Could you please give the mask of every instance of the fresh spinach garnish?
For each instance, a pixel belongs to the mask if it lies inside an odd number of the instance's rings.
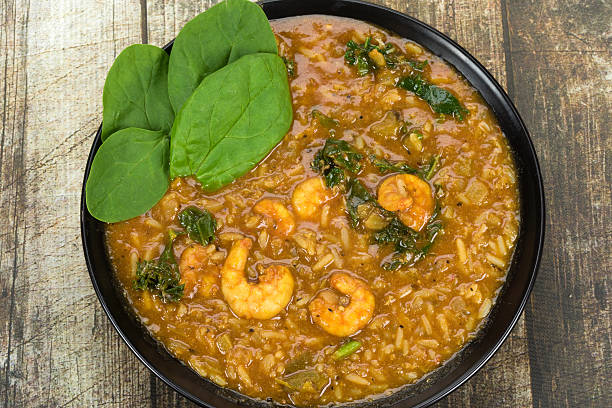
[[[442,229],[442,222],[437,217],[438,211],[436,211],[422,232],[417,232],[404,225],[396,215],[387,226],[373,235],[372,241],[377,244],[382,245],[394,245],[395,252],[390,261],[384,263],[382,266],[385,270],[396,270],[403,266],[412,265],[425,257],[431,248],[436,238]]]
[[[167,135],[160,131],[154,131],[135,128],[127,128],[114,133],[102,144],[93,160],[86,186],[86,200],[88,209],[92,216],[104,222],[116,222],[139,216],[148,210],[160,200],[166,192],[169,184],[168,174],[169,141]]]
[[[412,92],[427,102],[436,113],[450,115],[459,120],[461,122],[470,111],[464,108],[453,94],[446,90],[436,86],[424,80],[421,74],[416,73],[400,79],[396,85]]]
[[[168,90],[168,54],[160,48],[151,45],[137,44],[128,47],[119,54],[110,69],[105,81],[103,93],[103,119],[101,137],[103,141],[116,131],[132,127],[169,133],[174,119],[174,113],[169,103]]]
[[[245,0],[226,0],[196,17],[182,29],[174,43],[170,58],[162,49],[148,45],[131,45],[119,55],[108,74],[104,89],[104,107],[101,137],[104,142],[93,161],[86,187],[86,202],[90,214],[101,221],[117,222],[140,215],[150,209],[164,194],[168,186],[168,177],[195,175],[207,190],[217,189],[243,174],[264,157],[285,134],[292,122],[292,109],[285,65],[277,54],[276,41],[266,16],[258,5]],[[168,147],[170,131],[172,135],[172,147]],[[183,106],[189,98],[189,107]]]
[[[375,71],[378,67],[372,59],[369,53],[374,50],[378,51],[383,56],[386,66],[390,68],[393,68],[397,62],[394,45],[390,44],[385,44],[383,47],[374,45],[370,42],[372,41],[371,37],[367,37],[364,43],[360,44],[352,40],[348,41],[346,45],[347,49],[344,56],[345,61],[350,65],[356,66],[359,75],[364,76],[371,72]]]
[[[205,191],[215,191],[244,174],[266,156],[269,152],[285,135],[292,123],[292,104],[285,67],[281,58],[274,54],[261,53],[247,55],[206,77],[185,103],[176,118],[171,134],[170,177],[195,175]]]
[[[180,223],[185,229],[190,239],[203,245],[207,245],[214,240],[217,225],[216,220],[206,209],[202,210],[195,207],[189,207],[177,214]]]
[[[168,89],[170,98],[174,111],[178,113],[183,104],[193,93],[205,77],[248,54],[261,53],[277,54],[277,44],[267,18],[260,6],[247,0],[226,0],[200,14],[186,24],[175,39],[170,58],[169,66]]]
[[[148,290],[152,292],[157,292],[165,302],[174,302],[178,301],[183,297],[184,285],[180,283],[180,274],[177,262],[173,252],[173,243],[178,234],[171,230],[169,232],[168,243],[159,258],[149,261],[145,260],[138,263],[135,279],[133,285],[135,289],[144,290]]]
[[[363,156],[352,148],[346,141],[330,138],[326,140],[324,147],[315,154],[313,162],[311,164],[312,169],[318,173],[322,174],[328,187],[332,187],[342,184],[347,178],[346,171],[356,175],[362,168],[361,160]]]

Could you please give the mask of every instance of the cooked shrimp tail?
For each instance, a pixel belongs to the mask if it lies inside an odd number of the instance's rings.
[[[272,265],[266,268],[258,278],[258,283],[248,282],[245,272],[249,252],[252,246],[252,241],[246,238],[234,242],[221,271],[221,286],[224,297],[232,310],[237,316],[248,319],[252,318],[263,320],[272,318],[284,309],[292,298],[294,286],[294,279],[289,269],[282,265]]]
[[[278,233],[276,234],[287,236],[295,229],[295,221],[293,215],[280,200],[266,198],[258,202],[253,208],[254,212],[265,216],[269,218],[273,221],[273,232]]]
[[[386,178],[381,184],[378,191],[378,203],[385,209],[389,211],[396,211],[400,220],[405,225],[416,231],[420,231],[427,223],[433,214],[435,207],[435,203],[432,189],[427,182],[416,176],[409,174],[398,174]]]
[[[340,304],[340,299],[338,295],[329,290],[324,290],[317,295],[309,305],[309,309],[313,322],[319,326],[328,333],[336,336],[343,337],[351,336],[367,325],[373,316],[375,304],[375,299],[373,294],[367,285],[362,281],[353,277],[346,273],[334,273],[330,279],[330,286],[342,294],[350,297],[350,301],[348,305],[344,306]]]
[[[292,194],[292,205],[297,214],[303,218],[310,218],[314,216],[323,204],[334,197],[333,191],[325,186],[322,176],[316,176],[306,180],[297,185]]]

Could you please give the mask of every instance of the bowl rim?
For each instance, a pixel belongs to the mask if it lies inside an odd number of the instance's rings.
[[[511,320],[497,340],[466,370],[457,378],[428,398],[422,400],[412,407],[426,407],[440,400],[461,386],[485,365],[504,343],[520,318],[535,282],[542,256],[545,234],[545,201],[543,181],[539,163],[531,137],[518,111],[505,91],[486,68],[466,50],[449,37],[425,23],[411,16],[388,7],[359,0],[308,0],[313,7],[323,7],[322,2],[343,7],[357,7],[368,8],[390,14],[402,20],[404,24],[409,24],[415,26],[441,41],[451,50],[456,51],[475,72],[483,76],[493,92],[502,98],[504,105],[509,111],[519,129],[527,150],[527,160],[534,167],[530,176],[534,178],[538,213],[534,215],[537,221],[537,236],[528,279],[522,290],[520,303],[516,307]],[[100,125],[89,152],[84,174],[80,206],[81,239],[88,272],[97,297],[106,315],[119,336],[140,361],[155,375],[174,390],[198,405],[213,408],[210,401],[205,401],[178,385],[164,374],[143,355],[120,326],[115,315],[111,312],[94,272],[93,255],[88,243],[87,217],[91,217],[87,211],[85,189],[86,183],[94,156],[99,147],[102,125]],[[265,9],[269,6],[277,6],[291,2],[291,0],[263,0],[256,2]],[[327,13],[315,13],[293,14],[287,16],[320,15],[343,16]],[[161,48],[167,51],[171,49],[174,39]],[[391,406],[403,406],[403,399],[396,402],[391,402]],[[220,395],[227,405],[237,403]],[[452,357],[432,372],[441,368]],[[468,341],[458,353],[469,345]],[[465,73],[455,68],[460,73],[465,76]],[[525,220],[521,219],[520,228]],[[454,65],[441,56],[450,65]],[[498,119],[497,111],[494,116]],[[468,81],[475,89],[475,85]],[[428,377],[428,374],[419,381]],[[422,44],[427,48],[427,44]]]

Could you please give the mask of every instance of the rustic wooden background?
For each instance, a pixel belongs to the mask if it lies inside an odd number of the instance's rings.
[[[101,97],[105,76],[113,60],[124,47],[139,42],[163,45],[174,37],[183,24],[216,1],[160,0],[2,0],[0,4],[0,407],[84,407],[88,406],[191,407],[190,403],[159,381],[138,362],[111,327],[93,291],[83,259],[79,227],[79,205],[84,165],[101,117]],[[612,370],[610,293],[612,226],[610,175],[612,88],[612,4],[605,0],[552,0],[530,1],[492,0],[378,0],[384,4],[425,21],[455,39],[480,60],[507,89],[529,127],[542,165],[547,199],[547,231],[545,251],[536,286],[520,322],[494,359],[463,387],[439,403],[437,407],[612,407]]]

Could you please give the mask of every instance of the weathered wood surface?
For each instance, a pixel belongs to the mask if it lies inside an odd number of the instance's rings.
[[[155,378],[140,364],[112,329],[96,299],[85,268],[80,241],[78,212],[84,164],[101,117],[101,92],[107,70],[118,53],[129,44],[143,42],[162,45],[172,39],[185,22],[217,1],[155,0],[64,1],[58,2],[18,0],[0,2],[0,359],[0,407],[169,406],[194,406]],[[433,0],[378,0],[383,4],[419,18],[452,37],[480,60],[508,90],[531,131],[544,174],[548,208],[546,248],[539,277],[524,316],[498,354],[464,386],[440,402],[438,407],[559,407],[612,407],[611,322],[609,279],[611,272],[611,200],[609,155],[611,148],[612,73],[610,53],[612,10],[609,2],[593,0],[579,1]]]

